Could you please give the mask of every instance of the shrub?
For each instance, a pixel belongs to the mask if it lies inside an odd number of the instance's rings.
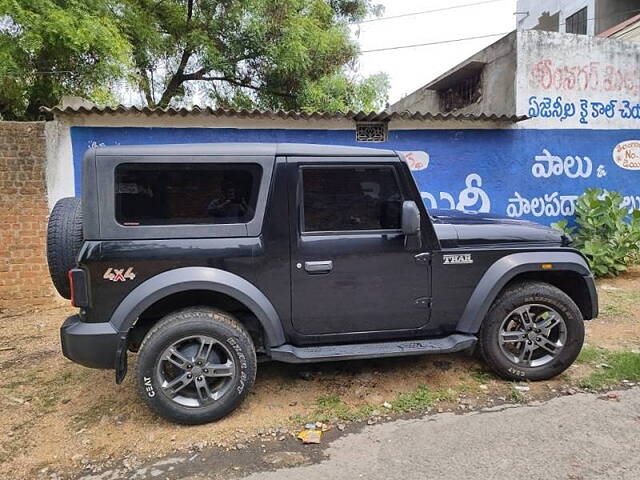
[[[628,208],[622,207],[623,197],[619,192],[610,192],[599,189],[588,189],[576,200],[576,227],[569,227],[566,219],[551,225],[573,237],[573,246],[580,250],[587,258],[591,268],[596,276],[614,276],[626,271],[629,265],[637,263],[640,255],[640,210],[634,209],[630,214]]]

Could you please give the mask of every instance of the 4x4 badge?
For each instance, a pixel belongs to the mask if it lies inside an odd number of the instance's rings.
[[[448,255],[443,255],[443,264],[447,265],[448,264],[469,264],[473,263],[473,258],[472,260],[471,254],[452,254]]]
[[[115,282],[121,281],[123,282],[129,279],[132,280],[136,277],[135,273],[133,271],[133,267],[126,268],[118,269],[110,267],[106,271],[103,276],[104,279],[109,280]]]

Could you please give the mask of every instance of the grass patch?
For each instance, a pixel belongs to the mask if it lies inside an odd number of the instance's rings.
[[[613,303],[609,304],[605,304],[601,306],[600,311],[600,315],[608,317],[615,317],[624,315],[628,313],[628,311]]]
[[[592,347],[586,350],[585,356],[581,354],[581,361],[585,361],[589,363],[599,363],[596,366],[597,370],[592,373],[587,377],[579,381],[579,386],[583,388],[597,390],[615,385],[619,383],[623,380],[628,380],[634,382],[640,381],[640,353],[635,353],[627,351],[612,351],[601,349],[595,349],[595,352],[591,351]]]
[[[485,384],[494,378],[492,374],[484,370],[477,369],[470,372],[469,377],[474,381],[480,384]]]
[[[471,385],[467,384],[462,384],[456,387],[457,392],[464,393],[469,393],[474,392],[478,390],[478,386],[475,383]]]
[[[607,291],[602,296],[601,314],[605,316],[621,316],[630,315],[633,307],[637,305],[637,293],[633,290],[621,290]]]
[[[10,389],[8,390],[13,390],[21,386],[26,385],[31,383],[30,381],[26,380],[17,380],[19,381],[14,381],[1,385],[1,388]]]
[[[357,420],[363,413],[344,403],[337,394],[332,394],[330,395],[319,397],[316,402],[316,409],[314,415],[315,420],[318,421],[327,422],[334,418],[337,418],[341,420]]]
[[[355,419],[362,419],[370,417],[376,409],[376,408],[373,407],[369,405],[363,405],[361,406],[356,408],[355,411]]]
[[[390,402],[391,407],[364,405],[354,407],[347,405],[336,393],[319,397],[315,403],[314,410],[308,414],[297,414],[288,418],[296,424],[302,424],[318,422],[329,423],[336,419],[344,421],[355,421],[367,419],[377,411],[380,415],[405,413],[425,410],[440,402],[454,400],[457,392],[451,389],[445,390],[431,390],[427,385],[420,385],[413,391],[399,395],[396,399]]]
[[[372,407],[366,406],[355,408],[345,404],[337,394],[331,394],[324,396],[318,397],[315,404],[315,407],[312,413],[304,415],[298,414],[291,416],[289,419],[295,423],[302,424],[318,422],[329,422],[334,419],[349,421],[353,421],[365,418],[370,415],[369,408],[373,411]]]
[[[626,305],[633,305],[637,304],[637,292],[633,289],[622,289],[618,290],[606,292],[611,296],[618,302],[620,302]]]
[[[525,400],[525,394],[519,390],[515,388],[515,385],[512,385],[510,391],[508,398],[511,402],[516,403],[523,403]]]
[[[576,362],[581,363],[586,363],[588,364],[598,362],[603,360],[607,353],[607,350],[602,348],[591,346],[585,345],[576,360]]]
[[[392,404],[392,410],[396,412],[401,413],[423,410],[432,406],[437,402],[450,400],[454,397],[453,393],[441,390],[431,391],[426,385],[419,385],[415,391],[400,395]]]

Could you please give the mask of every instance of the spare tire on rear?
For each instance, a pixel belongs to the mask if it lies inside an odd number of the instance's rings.
[[[71,298],[70,287],[68,277],[68,271],[76,266],[76,259],[83,242],[82,214],[81,199],[75,197],[61,198],[55,205],[49,217],[47,233],[47,257],[50,275],[56,289],[61,296],[67,299]]]

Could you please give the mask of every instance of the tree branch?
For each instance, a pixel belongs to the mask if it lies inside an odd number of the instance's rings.
[[[171,78],[166,87],[158,104],[159,107],[163,108],[167,107],[172,98],[175,96],[179,88],[185,80],[184,75],[184,71],[193,52],[190,45],[187,43],[181,57],[177,70]],[[193,4],[194,0],[188,0],[187,7],[187,16],[186,21],[187,31],[188,31],[193,15]]]
[[[193,1],[195,0],[188,0],[187,11],[187,25],[188,27],[190,23],[192,18],[193,12]]]
[[[241,81],[233,78],[223,77],[218,77],[200,76],[199,78],[195,78],[194,80],[209,81],[221,81],[226,82],[239,87],[246,88],[256,91],[260,91],[268,93],[274,95],[284,97],[294,97],[294,95],[286,92],[282,92],[270,89],[263,86],[257,86],[250,83]]]
[[[188,74],[183,74],[183,78],[185,81],[196,80],[200,80],[206,73],[206,68],[202,68],[198,70]]]
[[[138,69],[140,77],[138,84],[145,97],[148,106],[152,108],[155,104],[152,93],[148,76],[146,70],[138,65]]]
[[[167,107],[172,98],[175,96],[181,84],[185,81],[184,76],[184,70],[192,53],[189,47],[186,47],[182,54],[180,62],[176,71],[171,78],[166,87],[158,104],[158,106],[163,108]]]
[[[185,73],[185,69],[194,51],[188,41],[183,51],[177,68],[175,72],[171,77],[157,105],[162,108],[166,108],[177,93],[182,84],[187,81],[195,81],[224,82],[242,88],[250,89],[258,92],[262,92],[279,97],[294,98],[295,96],[290,93],[272,89],[262,85],[255,85],[248,79],[241,79],[225,76],[206,76],[210,69],[203,67],[191,73]],[[186,25],[186,33],[188,33],[190,28],[193,14],[194,0],[187,0]],[[235,62],[252,58],[252,56],[243,55]]]

